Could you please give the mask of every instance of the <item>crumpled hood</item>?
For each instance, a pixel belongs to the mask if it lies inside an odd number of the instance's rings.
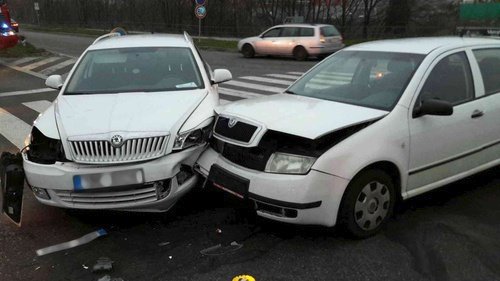
[[[182,124],[189,116],[207,94],[206,90],[190,90],[192,91],[131,93],[107,94],[73,95],[60,95],[56,101],[56,119],[60,133],[68,138],[105,134],[116,132],[158,132],[175,134],[172,129],[178,130]]]
[[[218,113],[222,115],[234,116],[256,122],[264,125],[267,129],[286,133],[311,139],[315,139],[327,133],[353,125],[379,118],[389,113],[386,111],[342,103],[295,95],[287,94],[278,94],[270,96],[254,99],[250,99],[228,104],[217,109]]]

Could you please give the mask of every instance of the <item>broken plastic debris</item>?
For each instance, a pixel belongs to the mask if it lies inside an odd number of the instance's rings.
[[[170,244],[170,242],[161,242],[163,243],[159,243],[158,246],[162,247]]]
[[[82,267],[87,270],[89,267],[84,264],[83,263]]]
[[[218,228],[217,227],[216,232],[219,234],[223,233],[222,232],[222,230]]]
[[[100,257],[97,261],[95,265],[93,266],[92,271],[95,272],[104,271],[108,271],[112,270],[112,264],[115,262],[113,261],[107,257]]]
[[[169,256],[169,259],[172,259],[172,256]]]
[[[60,251],[76,247],[90,242],[101,236],[107,235],[107,233],[104,229],[100,229],[98,230],[83,236],[77,239],[59,244],[40,249],[36,251],[36,255],[40,256]]]
[[[220,244],[210,247],[200,251],[202,255],[210,256],[214,256],[221,255],[233,252],[238,250],[244,246],[234,241],[230,243],[230,245],[224,247]]]
[[[111,279],[110,275],[106,275],[98,279],[98,281],[111,281]]]
[[[39,270],[41,267],[42,266],[39,266],[35,268],[35,271]]]

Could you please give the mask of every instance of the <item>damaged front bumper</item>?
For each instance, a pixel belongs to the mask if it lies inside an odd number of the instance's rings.
[[[265,217],[273,220],[297,224],[308,224],[328,226],[335,225],[338,211],[344,190],[348,184],[348,180],[329,174],[314,170],[305,175],[275,174],[253,170],[239,166],[227,160],[210,147],[200,157],[194,167],[196,171],[209,179],[212,166],[215,165],[230,177],[237,177],[248,182],[247,198],[255,202],[256,209],[259,216]],[[231,191],[232,186],[219,186],[216,182],[214,186],[239,196]]]
[[[149,212],[159,212],[166,211],[172,207],[178,199],[195,185],[197,180],[197,175],[190,169],[206,146],[198,146],[174,153],[165,156],[151,161],[116,165],[92,165],[69,162],[58,162],[48,165],[35,163],[28,160],[27,154],[23,154],[23,165],[26,176],[26,180],[40,203],[58,207],[82,209],[108,209]]]

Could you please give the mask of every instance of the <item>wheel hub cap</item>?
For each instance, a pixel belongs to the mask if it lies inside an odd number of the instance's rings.
[[[377,181],[373,181],[363,187],[357,198],[354,210],[355,220],[358,226],[362,229],[368,231],[377,228],[387,216],[390,204],[391,197],[387,186]]]

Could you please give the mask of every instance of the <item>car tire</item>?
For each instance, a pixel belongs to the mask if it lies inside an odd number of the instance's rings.
[[[301,61],[305,60],[308,56],[308,54],[305,48],[301,46],[296,46],[293,51],[293,55],[296,60]]]
[[[250,58],[254,57],[255,53],[255,51],[253,47],[249,44],[244,44],[242,48],[242,53],[245,58]]]
[[[352,179],[345,192],[342,200],[339,212],[339,224],[349,237],[360,239],[370,237],[378,232],[392,215],[396,201],[394,180],[385,172],[377,169],[371,169],[363,172]]]

